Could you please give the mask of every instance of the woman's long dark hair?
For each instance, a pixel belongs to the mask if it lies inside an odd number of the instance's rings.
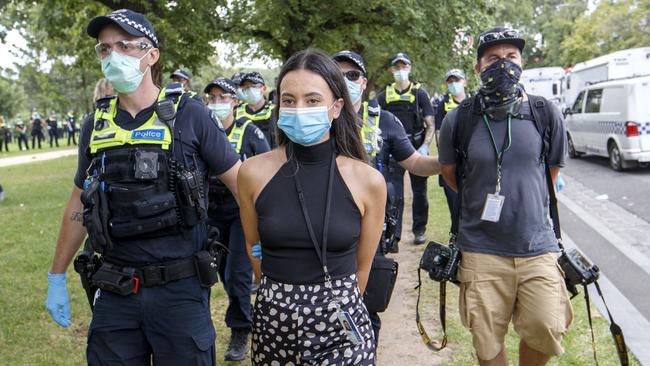
[[[278,102],[281,100],[281,83],[287,73],[296,70],[308,70],[321,76],[328,85],[336,100],[340,98],[344,99],[344,105],[338,118],[334,118],[330,132],[330,138],[334,140],[336,151],[341,155],[367,162],[368,158],[360,137],[360,129],[361,123],[350,99],[346,82],[339,66],[325,53],[316,49],[308,49],[299,52],[290,57],[281,69],[276,86]],[[288,156],[293,151],[293,143],[282,130],[278,128],[277,133],[279,146],[289,146]],[[274,109],[275,120],[278,121],[280,105]]]

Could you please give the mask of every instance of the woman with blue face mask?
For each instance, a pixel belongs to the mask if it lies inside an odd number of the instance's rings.
[[[261,279],[253,315],[252,361],[254,365],[289,364],[343,364],[354,361],[358,365],[375,365],[374,337],[362,296],[383,226],[386,187],[382,175],[367,164],[367,157],[359,136],[360,121],[352,105],[346,83],[336,63],[321,51],[307,50],[293,55],[283,67],[278,79],[278,150],[245,161],[238,183],[242,222],[246,239],[246,244],[256,277]],[[261,260],[252,256],[252,246],[260,240],[262,247]]]

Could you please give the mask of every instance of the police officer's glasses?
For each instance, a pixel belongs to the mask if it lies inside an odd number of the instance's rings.
[[[218,94],[207,94],[208,101],[212,103],[223,102],[230,102],[235,96],[235,95],[228,93],[220,93]]]
[[[351,70],[343,73],[346,78],[351,81],[356,81],[363,75],[361,71],[355,70]]]
[[[497,32],[493,32],[482,35],[479,38],[479,44],[500,39],[504,39],[519,38],[519,30],[509,29],[511,30],[506,30]]]
[[[121,40],[123,41],[118,41],[112,44],[106,43],[98,43],[95,47],[96,53],[101,60],[109,56],[114,49],[120,53],[126,55],[133,56],[137,55],[140,51],[150,49],[155,47],[149,43],[143,41],[139,41]]]

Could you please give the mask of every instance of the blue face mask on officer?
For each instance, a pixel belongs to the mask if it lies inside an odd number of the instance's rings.
[[[103,73],[106,78],[119,93],[129,94],[135,91],[141,83],[145,73],[149,70],[149,65],[144,72],[140,71],[140,61],[149,54],[149,50],[144,56],[140,58],[124,55],[118,52],[111,52],[109,56],[101,60],[102,70]]]
[[[345,78],[348,90],[350,97],[350,99],[353,104],[358,102],[360,100],[362,93],[361,89],[361,85],[346,78]]]
[[[247,88],[242,91],[243,97],[243,98],[247,103],[254,104],[258,103],[263,97],[263,94],[261,89],[257,87],[251,87]]]
[[[454,96],[461,95],[464,91],[464,86],[462,82],[451,82],[447,84],[449,93]]]
[[[291,141],[300,145],[307,146],[316,144],[331,127],[332,121],[329,117],[328,112],[334,104],[328,108],[325,106],[301,108],[291,108],[281,107],[279,111],[278,127],[284,132]]]

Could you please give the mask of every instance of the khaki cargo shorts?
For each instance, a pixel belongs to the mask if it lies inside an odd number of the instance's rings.
[[[564,282],[562,271],[557,263],[557,253],[548,253],[532,257],[508,257],[463,251],[457,278],[461,282],[459,306],[461,320],[464,326],[470,330],[478,357],[482,360],[490,360],[496,357],[502,349],[510,320],[512,319],[515,330],[530,348],[549,355],[561,355],[564,351],[561,345],[561,341],[574,317],[569,297]]]

